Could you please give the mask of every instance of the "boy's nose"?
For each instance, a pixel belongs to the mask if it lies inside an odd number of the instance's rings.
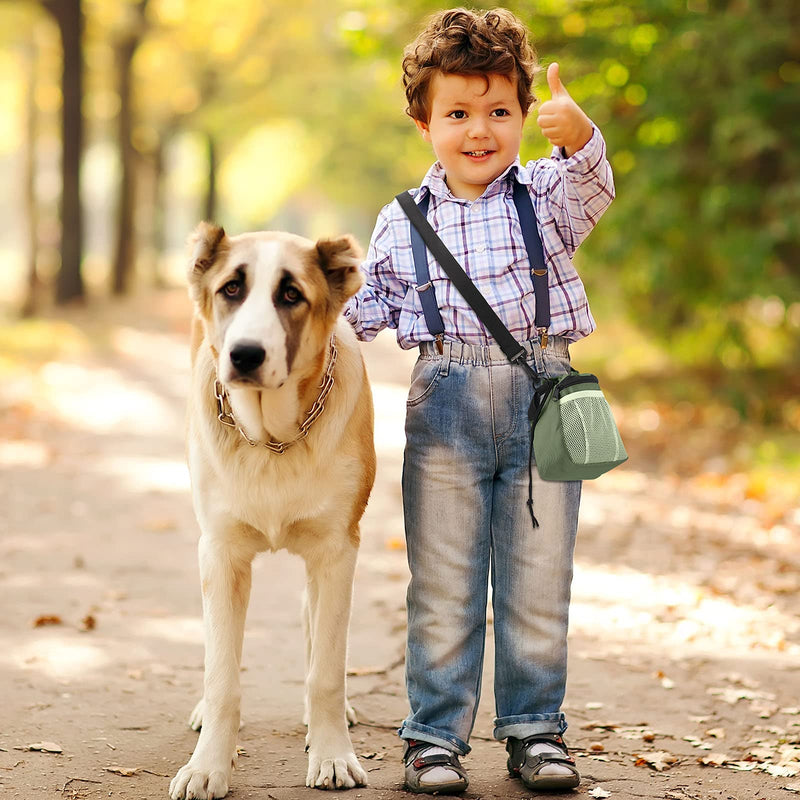
[[[467,134],[472,138],[488,138],[488,127],[487,123],[484,119],[473,117]]]

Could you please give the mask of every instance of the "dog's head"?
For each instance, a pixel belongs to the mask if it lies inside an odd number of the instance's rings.
[[[356,241],[350,236],[312,241],[288,233],[264,232],[228,237],[222,228],[208,223],[201,223],[190,239],[192,253],[189,271],[189,286],[196,312],[203,322],[206,337],[217,356],[218,378],[229,387],[279,388],[294,367],[303,367],[323,350],[344,304],[360,287],[362,280],[359,269],[361,254]]]

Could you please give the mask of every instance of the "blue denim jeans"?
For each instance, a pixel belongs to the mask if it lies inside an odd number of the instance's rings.
[[[441,356],[431,343],[423,345],[412,375],[407,407],[403,496],[410,580],[407,595],[408,617],[406,680],[411,712],[400,728],[400,737],[440,744],[462,755],[470,752],[468,742],[478,708],[485,643],[488,582],[491,576],[495,643],[495,739],[523,738],[536,733],[565,731],[567,722],[561,710],[566,682],[568,612],[581,482],[543,482],[533,468],[534,511],[540,527],[534,528],[527,506],[530,433],[527,412],[532,396],[531,380],[519,366],[512,366],[497,346],[473,346],[446,341]],[[529,363],[537,373],[554,378],[570,371],[567,341],[554,336],[544,351],[537,342],[525,343]]]

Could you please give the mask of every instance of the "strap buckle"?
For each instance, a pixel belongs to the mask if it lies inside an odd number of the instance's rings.
[[[415,286],[416,292],[421,293],[430,289],[431,289],[432,285],[432,281],[429,280],[428,282],[422,285]]]
[[[526,360],[527,353],[524,347],[520,347],[519,351],[508,359],[513,363],[519,363]]]

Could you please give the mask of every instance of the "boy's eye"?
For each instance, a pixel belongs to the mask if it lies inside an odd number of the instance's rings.
[[[500,108],[502,109],[496,109],[492,114],[498,117],[502,117],[509,116],[510,112],[506,109]]]
[[[463,110],[455,110],[450,112],[449,116],[455,119],[466,119],[466,112]]]

